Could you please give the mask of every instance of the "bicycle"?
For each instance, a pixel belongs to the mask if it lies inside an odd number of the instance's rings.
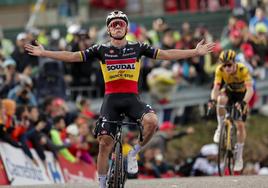
[[[218,153],[217,164],[219,176],[230,175],[234,175],[234,166],[236,154],[235,151],[235,146],[237,139],[237,132],[235,122],[235,120],[242,116],[242,111],[237,109],[234,104],[233,104],[229,106],[225,106],[226,112],[224,119],[224,122],[221,128],[220,133],[220,139],[218,145]],[[211,114],[211,109],[208,109],[208,111],[207,115]]]
[[[108,188],[124,188],[125,183],[127,179],[127,175],[128,175],[126,170],[127,168],[125,161],[127,160],[123,158],[122,144],[122,127],[123,125],[134,126],[138,126],[139,130],[139,139],[142,143],[143,139],[142,133],[143,129],[143,128],[140,122],[139,121],[135,122],[114,121],[109,121],[105,119],[101,118],[100,117],[98,124],[100,125],[104,123],[106,123],[115,124],[117,128],[116,127],[116,132],[114,142],[114,146],[110,156],[110,160],[108,173],[107,178],[107,184]],[[122,119],[126,118],[123,114]]]
[[[226,111],[225,117],[224,119],[224,123],[221,128],[220,134],[220,138],[218,146],[218,162],[217,160],[218,166],[218,170],[219,176],[230,175],[234,175],[234,167],[235,159],[236,155],[235,146],[237,139],[237,132],[235,123],[235,119],[237,119],[241,116],[242,112],[236,108],[234,104],[233,105],[225,107]]]

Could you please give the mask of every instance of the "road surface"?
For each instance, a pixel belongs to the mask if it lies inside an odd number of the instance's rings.
[[[184,178],[164,179],[142,180],[128,180],[125,186],[127,188],[268,188],[268,176],[235,176],[231,177],[198,177]],[[98,184],[96,183],[85,184],[81,183],[75,184],[60,184],[32,186],[1,186],[1,188],[58,188],[98,188]]]

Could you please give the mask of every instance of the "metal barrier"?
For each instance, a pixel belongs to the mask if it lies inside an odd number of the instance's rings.
[[[174,94],[171,99],[170,103],[166,104],[158,104],[154,103],[149,93],[142,93],[140,96],[143,101],[149,104],[151,104],[154,109],[158,111],[161,111],[165,109],[169,109],[182,108],[188,106],[199,105],[203,105],[207,103],[209,99],[210,95],[211,89],[210,87],[204,87],[198,86],[200,87],[189,87],[182,89]],[[258,92],[259,100],[255,105],[255,108],[258,108],[266,102],[264,97],[268,96],[268,80],[261,80],[256,83],[256,88]],[[91,107],[93,111],[99,112],[101,106],[102,100],[102,98],[100,98],[92,100]]]
[[[99,88],[94,86],[79,86],[75,87],[68,87],[66,93],[67,91],[67,96],[68,100],[73,100],[78,96],[83,96],[89,98],[100,98],[101,94]]]

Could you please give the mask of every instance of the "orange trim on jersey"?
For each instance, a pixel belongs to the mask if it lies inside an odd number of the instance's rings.
[[[122,79],[118,79],[120,80],[116,80],[108,82],[105,83],[105,94],[120,93],[133,93],[138,94],[138,85],[137,81],[128,80]]]

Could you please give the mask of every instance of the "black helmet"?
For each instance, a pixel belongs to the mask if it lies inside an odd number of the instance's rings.
[[[113,19],[120,19],[124,20],[127,24],[128,26],[128,19],[126,14],[121,11],[117,10],[113,11],[107,15],[106,22],[107,27]]]
[[[219,58],[222,63],[233,62],[234,62],[236,56],[236,52],[233,50],[225,50],[227,51],[222,51],[220,54]]]

